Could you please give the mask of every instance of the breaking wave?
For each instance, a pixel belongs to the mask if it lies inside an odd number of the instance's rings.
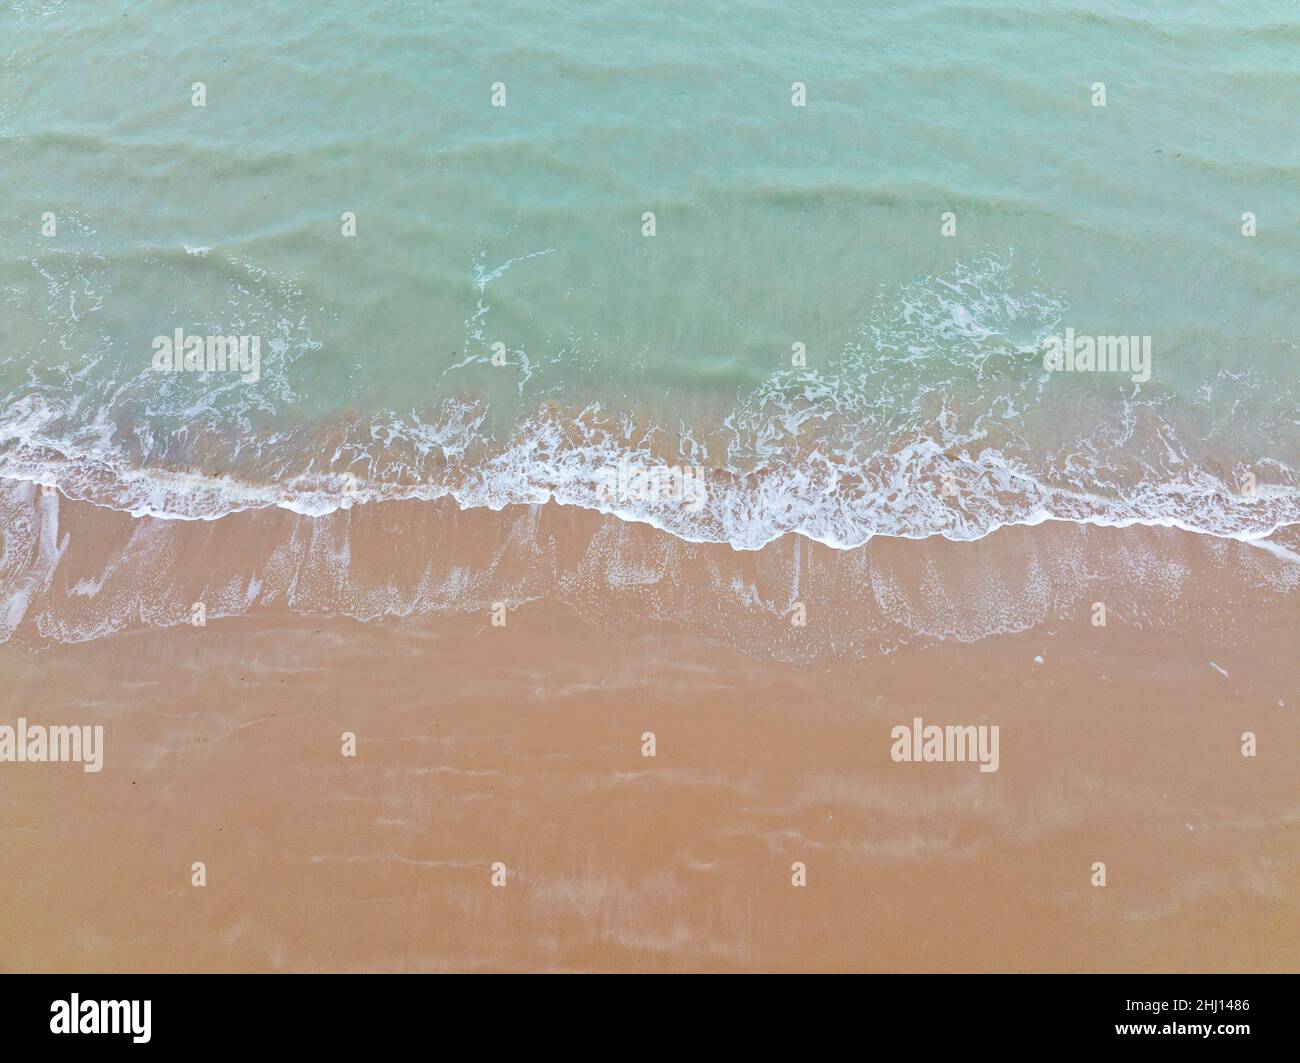
[[[491,423],[486,399],[447,398],[433,411],[386,412],[327,425],[302,425],[285,416],[302,398],[293,363],[315,348],[297,290],[249,266],[227,262],[245,296],[238,329],[269,337],[263,386],[248,390],[212,374],[158,375],[139,365],[123,378],[103,371],[110,352],[97,349],[80,368],[71,352],[66,363],[35,372],[8,397],[0,428],[0,477],[54,485],[67,496],[141,516],[200,521],[273,505],[312,516],[377,501],[451,498],[464,509],[555,501],[653,525],[684,540],[753,550],[793,532],[838,549],[854,549],[877,535],[974,541],[1006,525],[1058,520],[1116,526],[1146,524],[1254,541],[1300,521],[1300,482],[1291,465],[1262,441],[1295,438],[1283,403],[1259,403],[1252,418],[1223,423],[1211,380],[1201,396],[1180,395],[1158,380],[1140,388],[1111,373],[1105,381],[1050,374],[1041,368],[1040,342],[1063,327],[1068,305],[1055,293],[1018,284],[1011,257],[986,256],[880,295],[874,310],[823,368],[787,368],[691,423],[667,423],[664,410],[541,401],[503,436]],[[697,469],[707,495],[702,505],[684,506],[681,498],[611,496],[609,471],[630,466]],[[64,322],[70,338],[85,344],[76,307],[102,299],[93,266],[74,275],[43,268],[52,305],[67,306]],[[1230,373],[1236,408],[1269,384]],[[489,308],[482,299],[465,347],[484,344],[481,321]]]

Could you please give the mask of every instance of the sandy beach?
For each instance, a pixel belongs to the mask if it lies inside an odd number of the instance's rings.
[[[136,518],[18,485],[7,492],[9,537],[0,578],[12,602],[0,662],[0,720],[104,726],[104,770],[91,774],[76,764],[3,764],[0,774],[0,966],[6,970],[322,971],[395,970],[1295,971],[1300,968],[1297,597],[1294,563],[1254,546],[1161,528],[1008,527],[977,543],[877,539],[857,551],[834,551],[795,537],[754,552],[684,543],[652,528],[551,505],[476,512],[409,502],[311,518],[271,509],[203,523]],[[999,768],[891,760],[891,728],[913,722],[1000,727]],[[206,603],[203,627],[189,623],[194,602]],[[1255,735],[1256,756],[1243,756],[1243,732]]]

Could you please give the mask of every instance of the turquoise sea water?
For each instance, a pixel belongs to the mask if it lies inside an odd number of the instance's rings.
[[[785,3],[288,2],[271,4],[17,0],[0,5],[0,476],[58,484],[67,494],[139,513],[208,518],[266,504],[319,513],[380,498],[455,496],[465,507],[555,499],[653,522],[684,537],[752,548],[792,531],[846,547],[878,534],[978,538],[1006,523],[1059,519],[1173,524],[1213,534],[1259,537],[1300,520],[1300,138],[1300,11],[1293,2]],[[260,337],[260,377],[154,371],[152,341],[175,332]],[[1040,344],[1070,327],[1077,334],[1151,337],[1150,380],[1116,372],[1046,373]],[[708,504],[601,493],[619,462],[672,463],[707,470]]]

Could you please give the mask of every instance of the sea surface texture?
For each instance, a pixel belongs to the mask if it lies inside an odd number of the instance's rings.
[[[1033,4],[898,2],[743,3],[311,2],[249,4],[10,1],[0,7],[0,475],[141,516],[194,520],[278,505],[310,516],[391,499],[452,499],[463,509],[552,500],[654,525],[683,540],[753,550],[793,533],[848,550],[876,536],[982,538],[1005,525],[1049,521],[1164,525],[1259,542],[1300,521],[1299,233],[1300,13],[1293,2],[1044,2]],[[256,371],[160,371],[155,340],[183,335],[257,338]],[[1054,337],[1149,350],[1145,367],[1069,372],[1044,367]]]

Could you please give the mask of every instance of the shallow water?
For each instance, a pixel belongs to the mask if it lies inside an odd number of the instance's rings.
[[[395,3],[363,13],[342,2],[227,8],[166,2],[86,6],[28,0],[0,10],[0,314],[0,475],[57,484],[67,494],[138,513],[195,518],[275,504],[314,514],[379,498],[452,496],[464,507],[553,499],[651,522],[683,538],[753,549],[793,531],[845,549],[880,534],[978,539],[1002,525],[1051,519],[1168,525],[1251,539],[1300,520],[1300,403],[1294,334],[1300,275],[1293,202],[1300,161],[1290,128],[1300,96],[1300,26],[1289,3],[1077,4],[822,3],[813,14],[787,5]],[[175,332],[260,337],[259,375],[155,372],[152,341]],[[1151,337],[1150,380],[1129,372],[1045,372],[1041,342],[1070,328],[1080,335]],[[701,467],[708,502],[608,488],[619,464]]]

